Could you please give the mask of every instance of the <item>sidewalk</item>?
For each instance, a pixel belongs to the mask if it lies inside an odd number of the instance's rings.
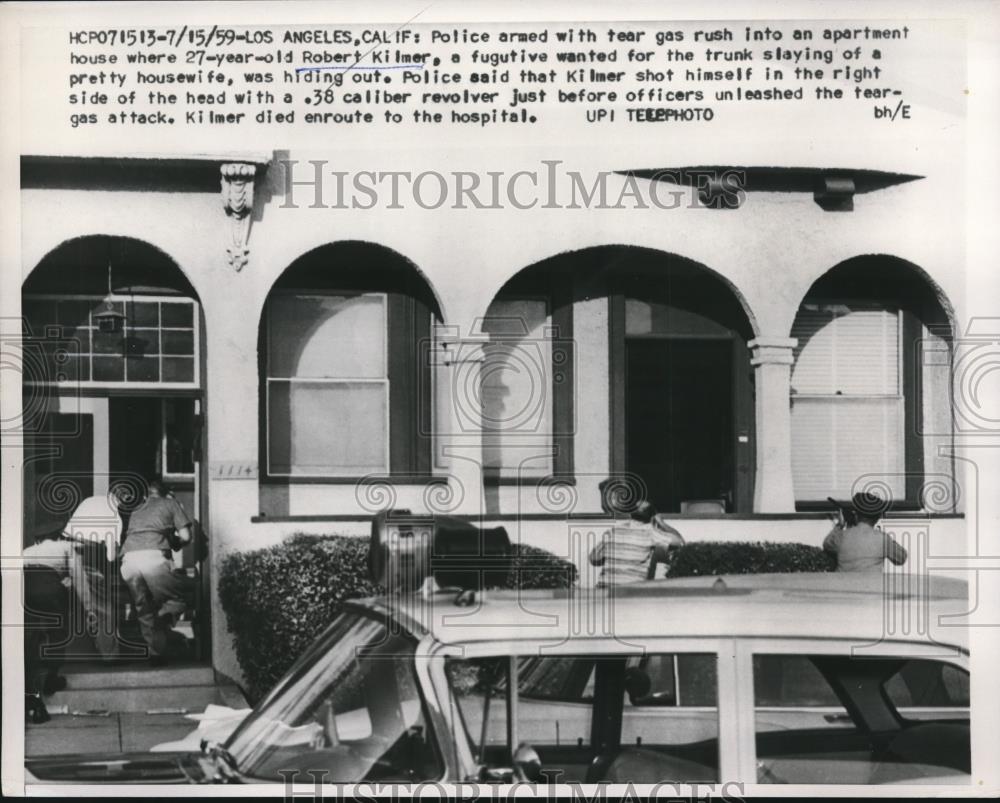
[[[154,669],[144,665],[110,665],[97,663],[82,663],[66,667],[67,689],[44,698],[52,719],[42,724],[25,723],[25,756],[30,757],[48,757],[67,754],[141,752],[161,743],[178,741],[196,730],[200,722],[186,715],[203,713],[209,704],[244,710],[248,705],[238,688],[217,677],[210,666],[183,664]]]
[[[25,757],[49,757],[62,754],[109,753],[144,751],[159,743],[179,740],[197,728],[198,723],[181,714],[165,714],[159,715],[134,712],[113,712],[106,716],[84,716],[68,714],[53,714],[50,721],[40,724],[25,723]]]

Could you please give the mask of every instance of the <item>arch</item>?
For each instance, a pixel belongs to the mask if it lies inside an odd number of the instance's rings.
[[[368,252],[375,260],[374,264],[382,269],[387,286],[395,278],[403,279],[407,289],[418,289],[421,285],[425,301],[439,323],[445,320],[440,294],[427,275],[418,264],[397,250],[376,242],[365,240],[337,240],[311,247],[295,256],[272,282],[267,292],[268,297],[272,290],[295,281],[296,272],[319,274],[325,273],[321,263],[327,261],[348,260]],[[326,279],[334,282],[341,278],[335,268],[330,268]]]
[[[58,285],[63,292],[102,294],[107,292],[107,261],[112,260],[113,282],[119,286],[131,281],[131,287],[140,286],[171,290],[201,301],[191,279],[177,260],[162,248],[143,239],[124,235],[101,233],[81,235],[64,240],[46,253],[22,280],[22,294],[45,291],[44,285]],[[168,283],[157,286],[156,282],[162,282],[165,273]],[[139,259],[149,262],[137,265]]]
[[[957,329],[954,308],[941,286],[921,267],[894,254],[855,255],[836,264],[814,280],[797,305],[787,334],[795,339],[790,387],[792,414],[793,479],[798,506],[823,505],[828,496],[847,497],[859,490],[871,490],[899,505],[914,508],[926,507],[927,489],[954,482],[954,465],[939,452],[953,437],[954,399],[951,390],[951,351]]]
[[[944,290],[925,269],[906,259],[894,255],[876,253],[855,256],[841,261],[814,280],[796,307],[796,318],[804,300],[812,296],[833,293],[843,295],[846,290],[854,297],[891,302],[905,306],[933,331],[950,341],[958,330],[954,307]],[[794,318],[789,327],[789,336],[794,325]]]
[[[647,246],[618,243],[596,245],[564,251],[525,266],[510,274],[491,299],[490,303],[528,271],[555,270],[585,278],[582,293],[589,288],[597,289],[597,285],[608,277],[629,270],[653,275],[666,269],[698,274],[709,277],[734,298],[739,305],[746,322],[746,340],[752,339],[760,334],[756,316],[743,291],[728,277],[701,262],[679,254]]]
[[[281,487],[297,480],[343,482],[343,478],[383,473],[414,476],[430,475],[431,373],[432,324],[443,320],[438,297],[429,281],[413,262],[390,248],[360,239],[325,243],[300,254],[274,279],[263,302],[258,323],[261,507],[273,514],[288,512],[289,496]]]
[[[748,511],[752,503],[754,406],[749,344],[758,334],[758,323],[743,293],[727,277],[697,261],[651,247],[611,244],[566,251],[526,266],[504,281],[475,325],[476,332],[489,340],[489,357],[481,370],[483,420],[497,422],[488,444],[484,438],[484,466],[496,466],[496,499],[503,499],[502,486],[517,472],[524,481],[532,478],[519,467],[528,459],[547,470],[545,451],[551,451],[551,470],[557,477],[592,473],[590,465],[618,476],[628,471],[644,478],[651,500],[662,510],[677,513],[689,500],[725,497],[728,511]],[[507,421],[524,419],[552,421],[511,439]],[[549,338],[552,353],[535,368],[524,351]],[[679,468],[700,454],[702,463],[684,479]],[[539,388],[545,391],[547,406],[538,409]],[[534,296],[544,296],[549,306],[546,314]],[[576,465],[577,452],[585,453],[588,464]],[[576,376],[587,376],[588,390],[577,384]],[[593,458],[597,450],[607,449],[607,460]],[[644,443],[662,443],[663,449],[643,448]],[[487,508],[493,489],[487,488]]]
[[[25,492],[52,476],[66,474],[76,500],[106,492],[116,482],[132,482],[130,478],[166,475],[188,511],[204,522],[206,514],[204,486],[206,474],[197,471],[206,437],[200,413],[205,397],[207,344],[205,315],[198,292],[179,263],[163,249],[140,238],[103,233],[67,238],[46,253],[23,278],[21,288],[27,352],[38,354],[35,376],[25,376],[24,408],[35,405],[36,437],[25,447]],[[51,511],[42,500],[33,511],[26,498],[26,526],[44,526]],[[117,317],[107,329],[98,311],[104,310],[104,299]]]

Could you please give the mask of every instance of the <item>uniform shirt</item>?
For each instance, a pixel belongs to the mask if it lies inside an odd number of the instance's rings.
[[[615,526],[605,536],[602,542],[591,551],[590,558],[591,564],[604,566],[597,584],[601,587],[645,581],[648,577],[653,550],[657,545],[667,548],[683,544],[683,540],[676,531],[661,523],[645,524],[631,520],[628,524]]]
[[[157,550],[169,552],[171,548],[169,537],[176,531],[191,525],[191,520],[179,502],[174,498],[150,495],[143,504],[131,514],[128,530],[122,549],[122,553],[141,550]]]
[[[907,551],[887,534],[865,522],[859,522],[858,524],[845,528],[838,525],[827,535],[823,543],[823,549],[837,556],[837,571],[864,571],[868,572],[881,571],[886,558],[896,565],[904,563],[907,556]]]

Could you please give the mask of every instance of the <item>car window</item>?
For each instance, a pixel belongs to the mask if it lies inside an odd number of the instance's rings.
[[[684,781],[712,781],[718,778],[718,723],[716,655],[653,654],[633,657],[585,656],[535,656],[518,658],[518,741],[528,744],[538,752],[545,776],[563,781],[656,782],[669,778]],[[508,657],[482,659],[451,659],[445,666],[461,721],[479,763],[487,767],[509,767],[512,748],[507,736]],[[677,708],[677,669],[683,665],[689,678],[681,693],[688,696],[687,708]]]
[[[885,682],[884,689],[889,699],[903,717],[914,719],[927,720],[932,719],[969,718],[969,675],[957,667],[938,661],[922,659],[913,659],[904,663],[896,673]]]
[[[684,654],[675,656],[678,681],[678,706],[717,706],[717,690],[716,659],[714,655],[702,654]]]
[[[947,693],[961,697],[963,671],[934,662],[915,662],[904,659],[854,657],[847,655],[782,655],[755,655],[753,660],[757,777],[759,783],[833,784],[874,784],[959,778],[970,773],[969,726],[958,717],[949,721],[927,722],[906,719],[899,703],[912,705],[915,698],[942,700]],[[937,711],[949,712],[943,704]]]
[[[843,706],[826,680],[809,657],[800,655],[754,655],[753,660],[755,702],[760,707],[794,708],[803,707],[834,707],[844,711]]]
[[[593,692],[593,680],[595,660],[587,657],[539,656],[519,657],[518,674],[520,697],[541,700],[579,702],[592,700]]]
[[[289,772],[324,773],[326,782],[357,782],[365,780],[415,782],[441,778],[443,767],[437,745],[429,728],[414,666],[414,645],[411,640],[390,633],[382,621],[353,614],[342,614],[332,627],[337,636],[325,650],[312,653],[310,661],[299,665],[277,694],[270,695],[226,743],[241,772],[253,778],[282,781]]]
[[[719,733],[717,661],[715,654],[650,654],[630,663],[625,672],[625,697],[622,714],[621,745],[601,780],[613,782],[634,782],[653,783],[666,778],[682,782],[712,782],[718,780],[718,737]]]
[[[519,694],[519,739],[534,745],[589,745],[595,659],[590,657],[526,656],[518,658]],[[497,658],[448,660],[446,669],[470,742],[477,751],[484,743],[488,747],[507,747],[507,669],[509,661],[505,656]]]

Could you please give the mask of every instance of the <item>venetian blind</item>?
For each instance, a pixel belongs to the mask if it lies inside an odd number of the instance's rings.
[[[893,496],[902,497],[905,489],[903,441],[904,405],[900,387],[900,354],[899,313],[892,309],[843,304],[803,304],[791,333],[798,341],[792,373],[792,468],[796,500],[805,501],[824,500],[827,496],[848,497],[854,491],[856,482],[865,475],[878,474],[881,481],[888,481]]]

